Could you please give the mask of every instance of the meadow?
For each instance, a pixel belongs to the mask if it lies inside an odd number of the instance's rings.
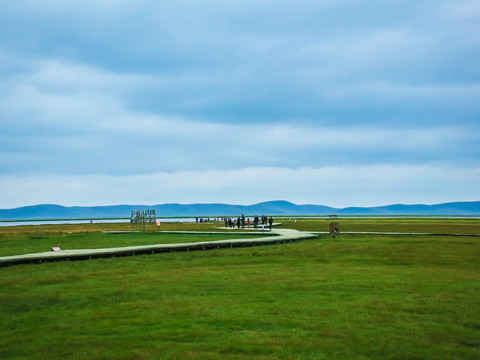
[[[480,233],[480,221],[476,219],[452,219],[362,218],[358,219],[339,219],[342,231],[373,231],[442,233],[438,236],[373,235],[321,235],[315,239],[288,244],[191,252],[179,252],[129,257],[19,265],[0,268],[0,359],[7,359],[267,359],[480,359],[480,237],[451,235]],[[24,253],[30,243],[40,242],[46,245],[65,238],[68,244],[102,246],[121,241],[135,244],[149,239],[169,241],[189,241],[189,235],[153,234],[155,228],[148,229],[151,233],[112,235],[100,233],[105,230],[128,230],[129,224],[86,224],[80,225],[30,226],[0,228],[0,251]],[[328,219],[297,219],[297,230],[328,231]],[[166,223],[163,230],[213,230],[216,223],[197,224]],[[288,219],[282,219],[284,228],[294,226]]]
[[[162,233],[154,224],[148,224],[145,231],[128,232],[132,227],[128,224],[119,224],[111,226],[107,224],[86,224],[76,225],[54,225],[24,226],[4,228],[0,228],[0,256],[18,255],[49,251],[53,245],[64,250],[83,249],[89,249],[159,244],[207,241],[244,238],[245,235],[235,234],[234,230],[230,230],[231,234],[225,235],[219,229],[213,228],[209,230],[218,232],[218,234],[174,234]],[[180,224],[163,226],[161,230],[172,229],[183,231],[195,231],[192,229],[207,229],[191,224]],[[107,231],[128,231],[125,233],[111,233]],[[139,224],[138,229],[144,229]]]

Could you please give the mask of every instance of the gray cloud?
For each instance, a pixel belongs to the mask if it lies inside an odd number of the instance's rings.
[[[203,189],[214,198],[207,181],[199,181],[202,187],[181,181],[181,176],[222,179],[219,189],[225,184],[236,184],[232,174],[243,179],[244,190],[255,197],[320,202],[325,195],[311,190],[324,179],[314,169],[343,169],[337,173],[358,180],[364,172],[387,169],[383,184],[402,178],[402,170],[418,179],[428,178],[432,168],[443,177],[451,167],[456,174],[479,167],[480,72],[477,65],[480,54],[479,1],[400,1],[388,4],[381,1],[306,1],[294,4],[290,1],[126,1],[33,1],[0,3],[0,104],[0,179],[8,175],[7,189],[12,188],[16,176],[27,184],[38,178],[52,180],[56,175],[68,190],[86,180],[89,189],[100,189],[106,178],[116,183],[119,196],[122,185],[137,181],[181,184],[172,194],[177,195]],[[291,192],[254,193],[260,185],[277,181],[275,176],[311,180],[300,187],[281,182]],[[450,191],[465,199],[466,195],[448,188],[468,181],[454,176],[436,187],[439,200]],[[359,184],[336,177],[337,187],[369,188],[370,178]],[[402,195],[421,193],[411,180]],[[313,200],[304,200],[309,189]],[[260,181],[249,181],[256,174]]]

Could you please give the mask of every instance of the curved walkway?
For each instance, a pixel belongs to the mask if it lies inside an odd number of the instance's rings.
[[[213,241],[186,243],[162,244],[124,247],[95,249],[65,250],[10,256],[0,257],[0,266],[6,266],[15,264],[30,263],[41,263],[47,261],[74,260],[122,256],[133,256],[139,254],[151,254],[163,252],[201,250],[265,245],[286,243],[306,239],[316,238],[318,235],[308,232],[302,232],[292,229],[274,229],[264,233],[254,233],[264,236],[246,239],[232,239]],[[201,234],[205,232],[193,232],[188,233]],[[235,234],[235,230],[228,233]],[[187,233],[185,232],[174,232],[177,233]],[[247,235],[252,236],[252,232]]]

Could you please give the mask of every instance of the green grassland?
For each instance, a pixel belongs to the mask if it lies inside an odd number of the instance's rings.
[[[460,233],[465,234],[480,234],[480,220],[475,218],[464,218],[460,217],[452,218],[418,218],[396,217],[382,217],[380,218],[341,218],[337,220],[340,224],[340,231],[348,232],[352,231],[361,232],[394,232],[417,233],[452,234]],[[301,218],[297,220],[297,227],[302,230],[309,231],[328,231],[328,227],[329,219],[325,218],[323,220],[317,219],[305,219]],[[285,226],[290,227],[292,222],[288,218],[283,220]]]
[[[0,268],[0,359],[6,359],[272,359],[480,359],[480,238],[468,236],[340,235],[333,239],[325,234],[316,239],[289,244],[192,252],[180,252],[130,257],[23,265]],[[424,232],[441,234],[480,233],[480,221],[476,219],[339,219],[342,231]],[[29,237],[42,237],[41,241],[66,235],[72,243],[92,236],[97,244],[107,244],[116,241],[97,233],[104,230],[128,230],[129,224],[86,224],[82,225],[30,226],[0,229],[0,244],[17,240],[20,254]],[[298,230],[328,231],[328,222],[324,219],[299,219],[295,225]],[[165,224],[164,230],[212,230],[217,224],[174,224]],[[148,237],[179,236],[186,242],[188,235],[128,234],[118,236],[143,241]],[[283,227],[294,226],[286,218]]]
[[[145,245],[177,243],[210,241],[245,238],[245,235],[230,234],[232,235],[216,234],[172,234],[150,233],[117,234],[105,233],[77,233],[75,234],[41,234],[22,236],[9,237],[0,241],[0,256],[18,255],[50,251],[53,246],[59,247],[63,250],[86,249],[91,249]]]

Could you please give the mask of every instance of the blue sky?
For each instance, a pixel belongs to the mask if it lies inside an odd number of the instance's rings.
[[[480,1],[359,1],[351,0],[281,1],[146,0],[22,1],[0,1],[0,209],[43,203],[70,205],[140,204],[213,202],[249,204],[282,198],[299,204],[311,203],[342,207],[480,200]]]

